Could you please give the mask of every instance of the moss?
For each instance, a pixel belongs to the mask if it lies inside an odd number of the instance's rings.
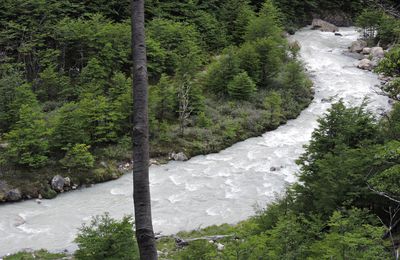
[[[51,187],[47,187],[43,189],[40,194],[41,194],[44,199],[52,199],[56,197],[57,197],[57,192],[50,188]]]

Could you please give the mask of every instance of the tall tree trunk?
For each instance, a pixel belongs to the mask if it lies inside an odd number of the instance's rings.
[[[133,64],[133,97],[134,101],[133,110],[133,155],[134,163],[133,168],[134,190],[134,204],[136,231],[136,235],[140,253],[141,260],[150,260],[157,259],[157,253],[152,223],[150,191],[149,184],[149,170],[148,166],[149,160],[149,150],[148,109],[148,87],[147,64],[145,38],[144,15],[144,0],[131,0],[132,16],[132,42]]]

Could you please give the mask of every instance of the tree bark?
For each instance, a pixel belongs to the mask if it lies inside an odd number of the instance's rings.
[[[157,259],[157,253],[152,222],[150,193],[149,180],[149,150],[148,109],[148,87],[147,64],[145,38],[144,7],[144,0],[131,0],[132,16],[132,44],[133,66],[133,130],[132,134],[133,142],[133,154],[134,204],[136,235],[140,253],[141,260],[150,260]]]

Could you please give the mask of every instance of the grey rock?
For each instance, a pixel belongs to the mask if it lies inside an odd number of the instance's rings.
[[[64,187],[68,187],[68,189],[71,185],[71,179],[69,177],[65,177],[67,178],[64,178],[64,183],[65,181],[64,186]]]
[[[372,70],[373,66],[373,64],[371,60],[367,59],[362,59],[364,60],[361,60],[357,67],[364,70]]]
[[[55,176],[54,176],[51,182],[51,185],[52,189],[58,192],[62,192],[65,184],[65,180],[62,176],[58,175],[57,175]]]
[[[345,51],[344,50],[343,55],[356,59],[360,60],[365,58],[364,55],[360,54],[361,53],[353,52]]]
[[[350,49],[351,52],[355,52],[360,53],[364,50],[363,49],[367,47],[367,42],[363,40],[356,40],[358,41],[354,41],[351,46]]]
[[[335,35],[336,36],[344,36],[340,33],[336,32]]]
[[[362,54],[367,55],[369,55],[371,52],[371,48],[365,47],[364,49],[363,47]]]
[[[171,156],[173,160],[178,161],[187,161],[188,159],[188,157],[182,152],[178,152],[180,153],[172,153]]]
[[[6,193],[6,197],[8,201],[13,202],[18,201],[22,199],[22,195],[19,189],[17,187],[16,189],[12,189],[10,190]]]
[[[371,48],[370,54],[371,54],[373,58],[380,58],[378,59],[384,58],[385,53],[382,47],[375,47]]]
[[[332,24],[321,19],[313,19],[312,23],[312,27],[313,29],[317,29],[324,32],[336,32],[338,31],[338,27]]]
[[[108,164],[106,162],[102,161],[101,160],[100,164],[102,167],[107,168],[108,168]]]

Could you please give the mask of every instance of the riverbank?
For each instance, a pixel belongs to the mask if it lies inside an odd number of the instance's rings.
[[[268,96],[266,92],[260,92],[255,103],[243,102],[220,106],[216,100],[208,100],[207,110],[215,115],[225,112],[229,120],[219,118],[222,128],[217,129],[211,125],[211,120],[206,127],[187,127],[184,137],[176,135],[178,126],[172,128],[168,134],[171,138],[156,143],[152,141],[150,154],[152,158],[150,164],[161,164],[173,160],[184,161],[198,155],[208,154],[218,152],[239,142],[275,129],[284,124],[289,120],[296,118],[312,101],[312,91],[309,95],[295,102],[295,106],[291,103],[286,102],[282,103],[282,111],[277,122],[265,108],[256,105]],[[130,159],[130,141],[124,144],[115,145],[100,149],[100,152],[93,154],[98,158],[92,170],[71,170],[54,165],[37,170],[18,168],[2,170],[0,184],[0,203],[13,202],[30,199],[52,199],[59,193],[72,191],[95,184],[117,179],[133,168]],[[55,183],[58,180],[62,182],[61,186]]]

